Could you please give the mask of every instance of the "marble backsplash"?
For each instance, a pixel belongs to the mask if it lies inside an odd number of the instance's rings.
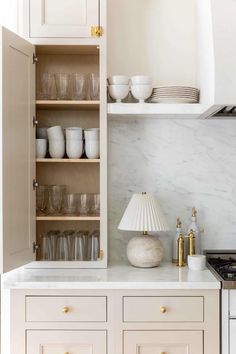
[[[169,223],[171,231],[160,236],[165,248],[165,260],[171,260],[172,240],[175,230],[176,217],[180,215],[185,231],[190,221],[192,205],[197,208],[200,227],[204,228],[203,241],[203,247],[209,249],[236,249],[236,121],[210,120],[166,120],[149,118],[129,117],[110,117],[109,122],[109,250],[109,261],[126,261],[126,246],[133,233],[116,230],[118,224],[129,200],[133,193],[145,191],[153,193],[157,196]]]

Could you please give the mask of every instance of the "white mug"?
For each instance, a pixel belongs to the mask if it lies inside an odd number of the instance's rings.
[[[52,158],[63,158],[65,154],[65,140],[63,139],[50,139],[49,142],[49,153]]]
[[[39,158],[45,158],[47,151],[47,139],[36,139],[36,157]]]
[[[85,143],[85,152],[88,159],[95,159],[99,158],[100,154],[100,141],[98,140],[86,140]]]
[[[83,140],[66,140],[66,150],[67,156],[71,159],[77,159],[81,157],[83,153]]]
[[[78,140],[82,140],[83,138],[83,133],[82,135],[83,131],[82,128],[78,127],[70,127],[66,128],[66,139],[69,140],[73,140],[77,139]]]
[[[64,138],[64,134],[63,130],[61,126],[54,126],[49,128],[48,127],[47,132],[49,140],[54,139],[59,139],[63,140]]]
[[[188,266],[190,270],[199,271],[203,271],[206,267],[206,256],[202,255],[194,255],[190,256],[189,254],[188,259]]]
[[[89,128],[91,129],[86,129],[84,132],[85,136],[85,140],[99,140],[100,138],[100,129],[98,128]]]

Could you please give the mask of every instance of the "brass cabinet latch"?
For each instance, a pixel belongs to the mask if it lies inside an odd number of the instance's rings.
[[[103,260],[104,258],[104,251],[102,250],[100,250],[99,257],[100,260]]]
[[[36,127],[38,125],[38,121],[36,117],[34,115],[32,120],[33,122],[33,127]]]
[[[39,245],[35,242],[33,242],[33,253],[36,253],[39,248]]]
[[[32,59],[33,64],[34,64],[38,63],[38,59],[35,53],[33,53],[33,61]]]
[[[33,190],[36,190],[39,185],[37,181],[35,180],[37,179],[33,179],[33,184],[32,182],[33,188]]]
[[[101,37],[103,34],[103,28],[100,26],[92,26],[91,29],[91,36],[94,37]]]

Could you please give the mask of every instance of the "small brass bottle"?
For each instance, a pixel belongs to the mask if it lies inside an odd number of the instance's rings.
[[[188,255],[195,255],[196,251],[195,250],[196,240],[194,231],[191,229],[188,235]]]
[[[186,266],[185,265],[184,256],[184,236],[181,234],[180,233],[178,240],[178,262],[177,266],[182,267]]]

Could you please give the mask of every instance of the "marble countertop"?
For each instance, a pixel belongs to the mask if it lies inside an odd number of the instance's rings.
[[[2,286],[6,289],[81,289],[204,289],[220,289],[221,284],[208,269],[201,271],[190,271],[187,267],[179,268],[171,263],[162,263],[160,267],[151,269],[145,269],[135,268],[129,265],[110,265],[108,269],[30,269],[20,268],[10,272],[2,276]]]

